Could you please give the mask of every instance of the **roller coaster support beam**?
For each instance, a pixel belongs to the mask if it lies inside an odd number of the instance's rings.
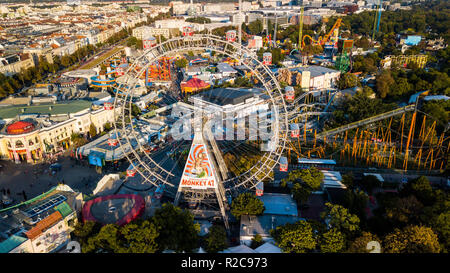
[[[377,115],[372,117],[355,122],[336,128],[323,132],[322,132],[317,136],[319,137],[330,136],[344,132],[348,130],[352,129],[368,124],[375,122],[394,116],[410,111],[415,111],[416,107],[415,103],[404,107],[398,108],[394,110]]]

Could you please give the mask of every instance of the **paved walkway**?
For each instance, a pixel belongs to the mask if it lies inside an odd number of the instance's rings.
[[[79,191],[85,194],[91,194],[97,183],[103,175],[97,173],[94,166],[89,166],[85,160],[83,165],[67,156],[58,158],[58,163],[62,164],[62,169],[53,176],[49,170],[50,164],[43,163],[34,165],[23,163],[19,164],[9,161],[0,161],[0,189],[9,189],[12,197],[16,203],[24,201],[23,190],[28,200],[47,191],[63,181],[74,190]]]

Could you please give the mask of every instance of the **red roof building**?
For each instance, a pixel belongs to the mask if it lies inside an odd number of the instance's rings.
[[[7,127],[7,133],[13,135],[23,134],[25,133],[32,132],[35,128],[34,124],[29,122],[21,121],[17,121]]]
[[[182,91],[186,93],[193,93],[209,89],[211,85],[202,80],[201,80],[197,78],[193,78],[189,80],[180,84]]]

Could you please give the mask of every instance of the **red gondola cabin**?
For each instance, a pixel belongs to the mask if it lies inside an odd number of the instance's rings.
[[[286,86],[285,89],[285,98],[287,101],[291,101],[294,100],[295,96],[295,91],[293,87],[291,86]]]
[[[280,163],[280,171],[283,172],[287,172],[288,170],[288,161],[286,157],[281,157],[280,160],[279,165]]]
[[[194,32],[195,31],[193,31],[191,26],[186,26],[184,27],[183,28],[183,34],[182,32],[183,36],[187,37],[185,36],[193,36]]]
[[[291,137],[294,138],[298,138],[300,134],[299,125],[295,123],[293,124],[288,124],[290,125]]]
[[[128,166],[126,173],[127,171],[127,176],[130,177],[134,177],[136,173],[136,170],[133,164],[130,164],[129,168]]]
[[[264,184],[265,183],[261,182],[257,184],[256,187],[256,196],[263,196],[264,188]]]

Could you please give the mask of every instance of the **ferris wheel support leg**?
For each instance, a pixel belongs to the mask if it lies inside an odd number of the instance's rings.
[[[174,201],[174,205],[177,206],[178,206],[181,195],[181,187],[179,187],[176,194]]]
[[[215,192],[222,216],[227,233],[231,232],[230,231],[230,228],[228,220],[228,217],[226,213],[224,202],[224,197],[218,187],[216,187],[215,190]]]

